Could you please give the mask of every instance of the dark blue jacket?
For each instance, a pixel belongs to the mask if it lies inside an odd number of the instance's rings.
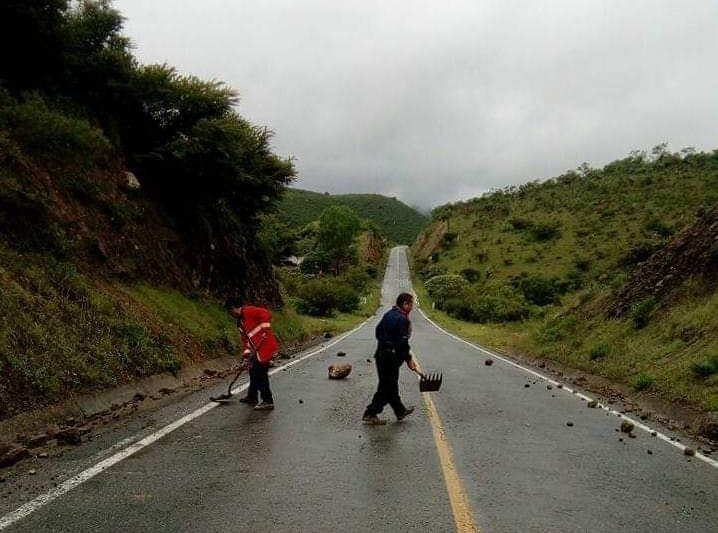
[[[386,313],[376,327],[375,333],[378,342],[377,351],[374,357],[384,357],[389,356],[396,359],[397,362],[401,363],[410,359],[410,346],[408,342],[411,332],[411,323],[406,314],[396,307],[394,307]]]

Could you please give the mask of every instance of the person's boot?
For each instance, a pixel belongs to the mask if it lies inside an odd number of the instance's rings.
[[[411,406],[406,408],[404,412],[401,415],[397,415],[397,420],[400,421],[402,420],[411,414],[415,411],[415,406]]]
[[[382,425],[386,424],[386,420],[380,419],[378,416],[374,415],[367,415],[365,414],[362,419],[363,423],[367,425]]]
[[[274,404],[270,402],[266,402],[262,402],[255,405],[254,410],[273,410],[274,408]]]
[[[243,403],[255,406],[258,404],[258,400],[255,398],[247,397],[243,397],[239,399],[239,403]]]

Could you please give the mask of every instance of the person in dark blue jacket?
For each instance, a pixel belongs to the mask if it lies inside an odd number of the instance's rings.
[[[411,325],[409,314],[413,306],[413,295],[406,293],[402,293],[397,297],[396,304],[392,309],[386,312],[376,328],[377,348],[375,354],[375,358],[379,382],[371,403],[367,406],[363,416],[364,423],[374,425],[384,424],[387,422],[377,416],[388,403],[393,410],[398,420],[402,420],[414,411],[415,407],[405,407],[400,399],[398,386],[399,370],[405,361],[407,365],[413,371],[419,370],[412,356],[410,346],[408,341],[411,334]]]

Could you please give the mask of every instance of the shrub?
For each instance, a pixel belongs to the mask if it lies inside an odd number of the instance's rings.
[[[360,303],[360,294],[350,286],[342,284],[335,286],[335,292],[337,304],[337,308],[340,312],[349,313],[357,309]]]
[[[436,276],[446,274],[446,269],[438,265],[434,264],[429,264],[420,270],[419,273],[420,276],[423,280],[427,280]]]
[[[425,285],[429,294],[435,301],[440,308],[441,308],[446,300],[459,296],[462,292],[468,288],[468,282],[462,276],[453,274],[445,274],[443,275],[435,276],[426,281]]]
[[[528,219],[520,217],[513,217],[507,222],[514,230],[521,231],[529,229],[533,227],[533,222]]]
[[[619,259],[619,265],[625,267],[631,267],[646,260],[663,246],[662,242],[654,240],[645,240],[634,245]]]
[[[574,265],[577,270],[581,272],[586,272],[590,269],[591,263],[591,261],[587,258],[576,258],[574,262]]]
[[[589,353],[590,360],[594,360],[601,359],[609,355],[611,350],[609,345],[605,343],[600,343],[593,346]]]
[[[499,322],[509,322],[523,320],[529,316],[530,310],[523,302],[500,295],[478,295],[472,296],[465,295],[461,297],[451,298],[445,302],[445,310],[451,316],[458,319],[476,323]]]
[[[489,255],[487,251],[479,250],[474,253],[474,256],[477,262],[481,263],[485,263],[488,259]]]
[[[555,279],[543,277],[543,276],[536,275],[521,278],[516,281],[517,288],[523,295],[527,302],[540,306],[547,305],[554,302],[558,297],[560,290]]]
[[[331,259],[328,253],[320,250],[315,250],[306,255],[300,266],[300,271],[305,274],[319,274],[328,271],[331,265]]]
[[[86,166],[93,164],[109,153],[111,146],[101,131],[85,120],[73,117],[50,108],[43,98],[38,95],[30,95],[24,102],[4,107],[0,112],[0,127],[9,130],[24,152],[45,162],[54,163],[71,163]]]
[[[471,283],[473,283],[480,280],[482,274],[477,269],[471,268],[463,268],[460,273],[465,279]]]
[[[448,246],[455,242],[458,236],[458,234],[453,232],[448,232],[443,235],[443,241],[444,245]]]
[[[529,234],[530,240],[537,242],[542,242],[557,238],[560,234],[560,230],[558,222],[552,221],[542,221],[534,224],[529,230]]]
[[[666,238],[670,236],[674,231],[665,223],[657,217],[653,217],[647,221],[644,225],[644,229],[647,233],[655,235],[662,238]]]
[[[649,298],[638,303],[634,306],[631,315],[633,326],[636,330],[645,328],[648,324],[652,313],[656,306],[656,300],[653,298]]]
[[[350,312],[358,307],[359,303],[359,294],[351,287],[340,282],[321,279],[307,281],[299,290],[299,298],[297,308],[300,313],[315,316],[331,316],[335,310],[339,310],[343,312]]]
[[[637,392],[649,389],[655,383],[655,378],[649,374],[645,373],[640,373],[635,376],[631,382],[631,386],[633,390]]]
[[[45,251],[50,252],[59,257],[65,256],[69,250],[68,242],[61,228],[52,220],[48,200],[35,194],[3,187],[0,191],[0,235],[5,237],[9,245],[20,251]]]
[[[370,276],[362,267],[353,267],[343,274],[341,279],[357,292],[365,292],[371,280]]]
[[[714,355],[709,358],[702,361],[696,362],[691,365],[691,370],[696,377],[705,378],[717,373],[718,373],[718,355]]]
[[[581,289],[584,283],[584,277],[583,272],[577,269],[573,269],[568,272],[565,279],[559,283],[559,288],[562,292],[575,291]]]

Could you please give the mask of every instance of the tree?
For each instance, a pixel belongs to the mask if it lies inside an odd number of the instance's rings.
[[[338,273],[346,262],[353,257],[355,250],[353,244],[354,239],[361,227],[360,219],[348,206],[331,206],[323,211],[319,219],[319,228],[317,238],[318,247],[327,253],[331,259],[335,273]]]

